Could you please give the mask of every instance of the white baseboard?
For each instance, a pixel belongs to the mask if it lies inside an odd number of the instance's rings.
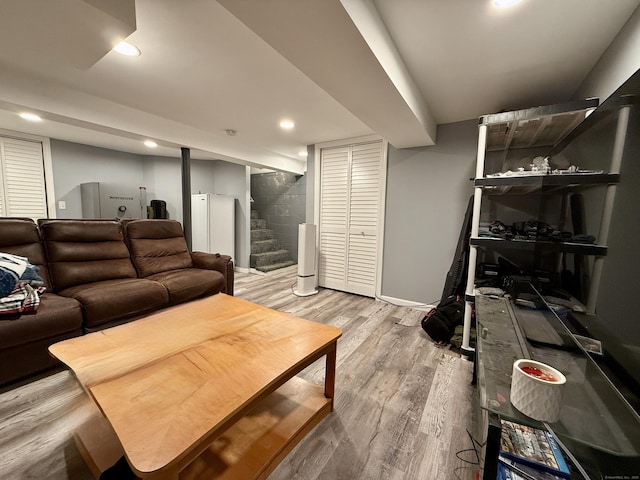
[[[435,307],[435,305],[416,302],[408,300],[382,295],[382,296],[376,298],[376,299],[387,302],[391,304],[396,305],[402,307],[408,307],[427,311]]]
[[[253,274],[262,275],[266,275],[266,273],[255,269],[253,268],[240,267],[234,266],[234,270],[235,272]]]

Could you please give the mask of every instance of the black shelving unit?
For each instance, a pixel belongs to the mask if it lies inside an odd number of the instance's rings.
[[[602,269],[608,253],[607,240],[617,185],[621,182],[620,169],[629,117],[628,102],[623,98],[618,107],[606,112],[616,124],[616,135],[612,142],[610,154],[606,151],[597,170],[585,170],[554,165],[555,154],[563,161],[563,149],[570,144],[565,138],[582,135],[600,121],[589,117],[588,112],[598,106],[598,99],[489,115],[480,116],[478,150],[474,186],[474,200],[469,254],[462,353],[480,363],[480,370],[485,371],[489,347],[483,339],[478,339],[478,352],[468,346],[472,314],[476,306],[475,277],[479,254],[492,252],[498,255],[531,260],[532,267],[536,267],[539,259],[559,267],[567,254],[577,257],[591,257],[591,274],[585,308],[588,314],[594,313]],[[571,195],[588,191],[592,203],[584,206],[591,212],[597,210],[596,221],[601,211],[600,223],[594,229],[595,243],[580,243],[573,241],[554,241],[543,235],[523,235],[513,227],[509,235],[493,231],[489,227],[497,218],[487,219],[495,212],[509,212],[511,216],[537,211],[533,218],[521,220],[552,224],[551,218],[557,214],[561,223],[566,223],[565,210],[569,210]],[[550,157],[550,169],[541,171],[523,171],[529,168],[510,168],[515,157],[520,157],[522,162],[534,156]],[[485,329],[495,335],[505,331],[502,327],[489,325],[497,314],[493,311],[491,315],[478,304],[479,332],[482,336]],[[485,410],[481,428],[493,438],[499,435],[499,426]],[[487,388],[495,387],[495,382],[484,379],[478,381],[485,398]],[[508,380],[512,362],[503,362],[504,379]],[[495,478],[494,468],[489,467],[483,478]],[[492,458],[495,452],[488,448],[485,454]],[[495,160],[503,161],[496,172]],[[540,160],[529,162],[539,168]],[[500,343],[502,349],[514,342]],[[559,225],[557,230],[566,230]],[[503,391],[502,397],[509,398]]]

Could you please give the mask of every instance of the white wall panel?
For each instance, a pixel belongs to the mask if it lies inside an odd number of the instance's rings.
[[[0,138],[0,171],[2,175],[2,185],[0,189],[0,214],[7,216],[29,217],[35,219],[47,217],[47,203],[43,154],[41,142],[20,140],[12,138]]]

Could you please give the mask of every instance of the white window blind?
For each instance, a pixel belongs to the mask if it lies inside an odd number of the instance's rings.
[[[0,216],[27,217],[35,219],[47,217],[47,208],[44,165],[43,158],[42,144],[39,142],[0,137],[0,173],[2,177],[0,183]]]

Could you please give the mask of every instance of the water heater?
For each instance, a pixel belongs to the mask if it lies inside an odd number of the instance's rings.
[[[98,182],[89,182],[80,184],[82,212],[82,218],[89,219],[138,219],[147,217],[146,206],[146,187],[140,187],[122,186],[118,184],[110,184]]]
[[[310,296],[318,293],[316,286],[316,224],[299,224],[298,245],[298,271],[297,288],[293,293],[298,296]]]

